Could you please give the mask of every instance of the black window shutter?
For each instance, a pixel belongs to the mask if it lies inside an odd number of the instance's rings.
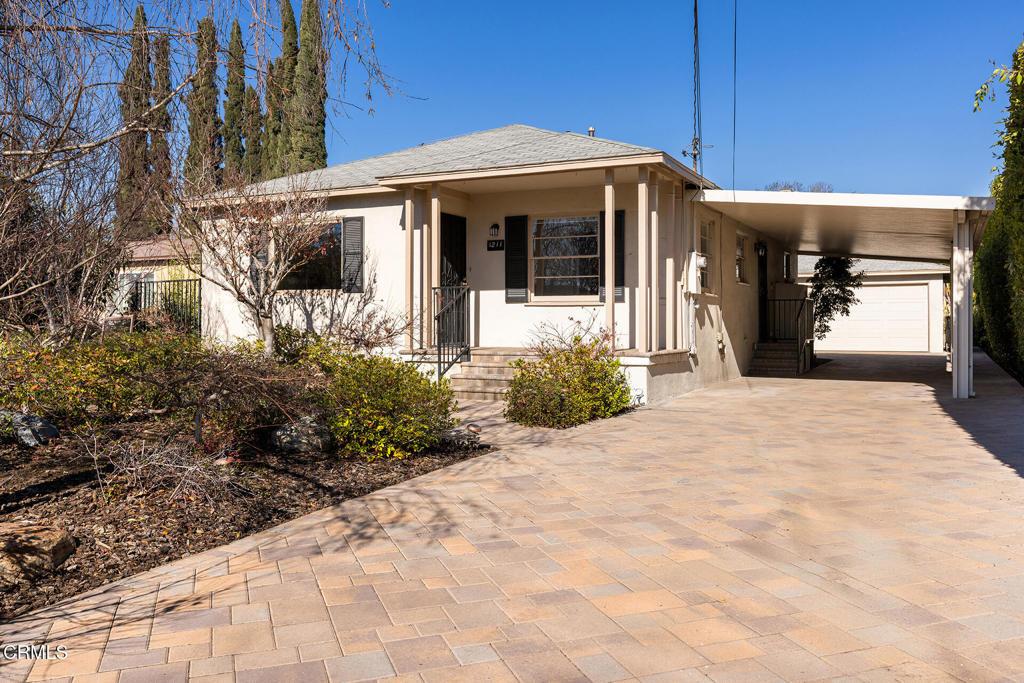
[[[625,247],[625,210],[616,210],[614,235],[615,243],[615,270],[614,274],[615,294],[615,301],[620,302],[624,301]],[[605,245],[604,240],[605,214],[603,210],[600,214],[599,255],[599,270],[601,281],[601,285],[599,289],[601,301],[605,298],[604,276],[605,268]]]
[[[362,293],[364,286],[364,276],[363,272],[364,256],[364,222],[362,217],[344,218],[342,241],[342,288],[345,293]]]
[[[528,216],[506,216],[505,221],[505,277],[506,303],[519,303],[526,302],[528,298]]]

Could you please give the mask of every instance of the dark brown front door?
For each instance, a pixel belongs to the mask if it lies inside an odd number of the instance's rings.
[[[758,242],[755,246],[757,257],[758,310],[759,321],[759,341],[767,341],[768,335],[768,252],[767,245],[762,242]]]
[[[465,217],[441,213],[441,232],[440,237],[441,263],[440,284],[445,287],[460,285],[466,283],[467,271],[467,255],[466,230],[467,222]]]

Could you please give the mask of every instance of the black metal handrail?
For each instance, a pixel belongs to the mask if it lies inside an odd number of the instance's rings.
[[[438,312],[434,315],[435,339],[437,351],[438,382],[452,366],[469,354],[469,287],[465,285],[434,287],[433,292]]]
[[[814,307],[812,301],[806,298],[793,298],[789,299],[768,299],[767,337],[764,341],[778,341],[795,342],[796,347],[794,357],[797,375],[809,367],[807,355],[809,350],[813,354]]]
[[[156,311],[168,315],[176,324],[188,329],[198,331],[201,323],[201,280],[197,279],[159,280],[136,280],[132,284],[128,300],[128,310],[133,313],[148,311]]]
[[[804,299],[801,304],[797,316],[796,324],[798,335],[798,345],[796,359],[797,366],[796,373],[800,374],[804,371],[805,357],[805,352],[809,340],[810,334],[813,334],[813,329],[808,330],[808,319],[813,320],[813,303],[807,299]],[[809,310],[810,316],[807,315]]]

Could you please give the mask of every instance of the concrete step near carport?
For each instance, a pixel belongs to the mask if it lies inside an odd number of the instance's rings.
[[[477,348],[471,350],[469,360],[459,363],[457,369],[453,368],[450,375],[451,383],[457,399],[468,400],[486,400],[499,401],[503,399],[514,373],[511,363],[519,358],[532,359],[537,355],[524,348]]]
[[[797,343],[793,341],[768,341],[755,344],[754,354],[747,372],[748,376],[775,377],[794,377],[798,375],[797,368]]]

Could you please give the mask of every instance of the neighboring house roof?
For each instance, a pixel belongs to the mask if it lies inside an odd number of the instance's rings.
[[[176,244],[170,236],[162,235],[147,239],[131,241],[127,246],[130,261],[134,262],[149,261],[172,261],[180,259]],[[191,240],[182,240],[182,245],[190,255],[196,252]]]
[[[881,259],[854,259],[854,268],[861,270],[868,274],[894,272],[920,271],[925,272],[946,271],[950,268],[947,264],[916,261],[908,261]],[[799,255],[798,272],[800,276],[808,276],[813,275],[815,264],[819,257],[814,255]]]
[[[331,166],[324,169],[268,181],[257,186],[261,192],[284,192],[294,188],[305,190],[336,190],[378,186],[381,178],[401,176],[457,172],[495,170],[543,164],[617,158],[663,153],[657,149],[614,141],[571,132],[557,132],[520,124],[506,126],[446,139],[364,159]]]

